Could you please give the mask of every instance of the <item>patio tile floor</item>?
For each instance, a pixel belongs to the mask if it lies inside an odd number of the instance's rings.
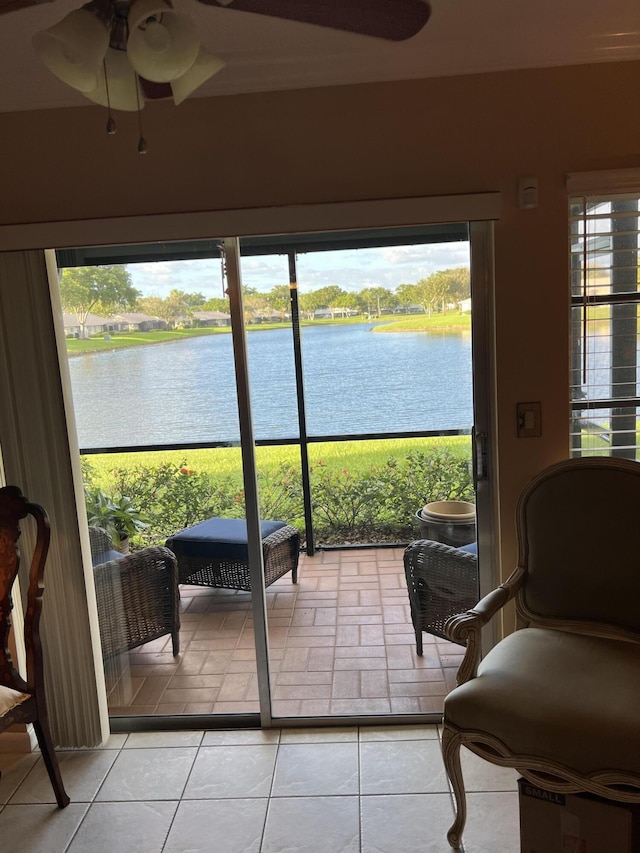
[[[311,557],[301,554],[298,582],[294,587],[288,574],[267,588],[267,601],[274,716],[289,716],[441,712],[444,695],[455,685],[455,674],[462,657],[463,648],[424,633],[424,656],[417,657],[404,573],[402,547],[321,552]],[[259,711],[250,593],[182,585],[181,590],[181,652],[177,658],[172,657],[170,636],[151,642],[107,665],[107,680],[110,715],[138,715],[245,713]]]

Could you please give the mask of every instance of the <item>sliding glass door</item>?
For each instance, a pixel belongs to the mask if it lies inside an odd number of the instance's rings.
[[[226,724],[229,715],[259,715],[264,726],[285,719],[331,720],[398,715],[407,720],[439,713],[463,650],[432,633],[423,634],[423,652],[418,653],[403,559],[405,545],[420,538],[476,542],[475,495],[487,493],[484,437],[490,430],[483,407],[485,374],[474,373],[474,362],[488,344],[482,337],[490,272],[490,227],[461,224],[64,250],[57,255],[75,413],[84,475],[89,526],[110,530],[114,548],[95,554],[96,572],[109,563],[112,605],[125,620],[150,617],[120,576],[124,565],[135,575],[138,556],[168,543],[178,555],[179,654],[170,630],[141,633],[104,657],[111,717],[202,717]],[[238,545],[228,525],[211,523],[215,518],[245,524],[246,538]],[[130,557],[119,556],[121,528],[128,528]],[[463,502],[472,505],[466,520],[448,517]],[[427,505],[445,501],[437,516],[421,515]],[[207,562],[207,571],[194,571],[190,558]],[[159,610],[172,607],[170,594]]]

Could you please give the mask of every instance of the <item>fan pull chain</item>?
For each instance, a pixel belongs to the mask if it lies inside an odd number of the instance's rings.
[[[137,108],[139,131],[138,153],[142,155],[146,154],[148,149],[146,141],[143,135],[142,120],[141,113],[139,88],[137,84],[137,76],[136,79],[136,90]]]
[[[113,135],[117,132],[116,123],[112,115],[111,109],[108,78],[106,66],[106,60],[103,59],[103,66],[108,112],[108,119],[106,127],[106,130],[109,135]]]

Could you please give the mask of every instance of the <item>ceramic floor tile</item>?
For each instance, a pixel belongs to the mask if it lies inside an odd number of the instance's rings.
[[[390,701],[392,714],[415,714],[420,713],[420,700],[415,697],[391,697]]]
[[[246,745],[202,747],[199,752],[183,796],[184,799],[245,798],[264,798],[270,794],[277,749],[276,744],[263,744],[261,745]]]
[[[72,802],[91,802],[95,796],[108,773],[120,753],[114,750],[88,750],[71,752],[66,751],[58,753],[58,763],[65,788]],[[25,779],[10,800],[10,804],[47,803],[55,803],[55,795],[43,761],[40,757],[33,769]]]
[[[126,733],[119,733],[115,734],[111,734],[104,743],[92,748],[96,750],[118,750],[122,748],[126,742],[129,735]],[[61,747],[56,750],[57,752],[70,751],[63,747]]]
[[[436,725],[418,725],[412,726],[390,725],[388,726],[381,726],[361,727],[359,738],[361,742],[372,741],[405,740],[438,740],[438,729]]]
[[[89,807],[89,803],[72,803],[62,810],[53,805],[7,805],[0,814],[0,834],[2,849],[8,853],[57,853],[65,850],[76,832]]]
[[[234,729],[232,730],[215,730],[205,732],[202,744],[203,747],[213,746],[250,745],[269,744],[278,743],[280,736],[280,729]]]
[[[501,793],[472,793],[467,796],[468,817],[462,839],[465,853],[520,853],[518,793]]]
[[[274,799],[270,801],[261,853],[344,853],[360,853],[359,828],[359,805],[357,796],[343,797],[303,797]]]
[[[259,853],[264,829],[268,799],[250,799],[202,800],[181,802],[172,825],[163,853],[213,853]]]
[[[90,808],[76,835],[66,853],[137,853],[160,853],[162,849],[178,805],[177,802],[122,802],[118,803],[94,803]]]
[[[325,684],[331,684],[332,680],[332,673],[328,672],[313,672],[309,673],[299,672],[278,672],[274,680],[276,686],[286,686],[299,685],[303,686]]]
[[[115,734],[111,734],[105,742],[100,746],[95,749],[119,749],[123,747],[129,736],[125,733],[119,733]]]
[[[456,666],[442,667],[441,660],[454,664],[462,647],[424,634],[425,654],[419,658],[415,653],[401,549],[380,549],[357,552],[333,552],[327,560],[316,557],[306,566],[300,563],[300,583],[293,587],[286,577],[267,590],[273,671],[283,674],[301,673],[299,680],[274,680],[273,689],[278,715],[313,715],[441,713],[443,698],[454,683]],[[182,587],[183,633],[181,658],[172,658],[168,637],[147,645],[129,655],[131,684],[138,692],[127,698],[115,692],[109,701],[115,714],[139,713],[145,715],[249,712],[258,710],[250,599],[249,595],[197,587],[187,595]],[[331,695],[318,688],[331,682],[303,678],[318,673],[335,673],[337,677]]]
[[[140,748],[185,747],[197,747],[201,744],[204,733],[203,731],[167,731],[163,732],[145,732],[131,733],[128,738],[124,746],[125,749]]]
[[[360,744],[361,794],[395,794],[448,792],[449,788],[440,751],[440,743],[436,740],[364,742]]]
[[[331,715],[331,700],[329,699],[324,700],[316,699],[306,699],[299,702],[299,717],[326,717]]]
[[[182,794],[197,753],[197,748],[174,747],[172,748],[148,748],[123,750],[119,755],[96,798],[98,801],[159,800],[178,800]]]
[[[216,701],[213,706],[213,714],[243,714],[252,713],[259,714],[260,710],[258,700],[252,701],[246,699],[243,701]]]
[[[340,699],[332,700],[331,705],[332,714],[343,715],[356,715],[389,714],[391,710],[390,699],[376,699],[368,698],[366,699]]]
[[[306,685],[276,686],[273,692],[273,697],[274,701],[288,700],[325,699],[329,699],[332,694],[332,688],[330,684],[318,684],[314,685]]]
[[[453,853],[446,839],[446,834],[453,820],[453,810],[449,794],[429,794],[398,795],[390,796],[362,796],[361,807],[361,826],[362,840],[361,853]]]
[[[272,796],[279,797],[346,795],[358,794],[358,747],[356,743],[299,743],[295,744],[281,744],[278,753],[273,784]]]
[[[358,741],[358,729],[355,727],[291,728],[282,729],[281,738],[281,744],[290,743],[350,742]]]
[[[27,775],[32,769],[38,760],[39,756],[37,753],[26,754],[18,753],[0,753],[0,805],[8,802],[11,797]]]
[[[384,657],[378,656],[367,656],[363,657],[336,657],[334,665],[335,671],[340,671],[347,670],[351,671],[374,670],[380,670],[382,671],[386,669],[386,661]]]
[[[335,672],[334,671],[330,694],[333,699],[360,698],[360,686],[361,680],[359,671],[344,670]]]

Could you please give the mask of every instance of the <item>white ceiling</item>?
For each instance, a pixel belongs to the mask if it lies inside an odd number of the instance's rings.
[[[203,5],[195,0],[174,0],[174,6],[195,19],[204,45],[227,62],[225,68],[195,93],[199,97],[417,78],[599,62],[640,59],[640,8],[636,0],[432,0],[432,17],[424,29],[410,41],[395,43]],[[33,54],[31,35],[56,23],[71,10],[82,5],[82,0],[58,0],[0,17],[0,112],[91,105],[81,94],[69,88],[50,74]]]

